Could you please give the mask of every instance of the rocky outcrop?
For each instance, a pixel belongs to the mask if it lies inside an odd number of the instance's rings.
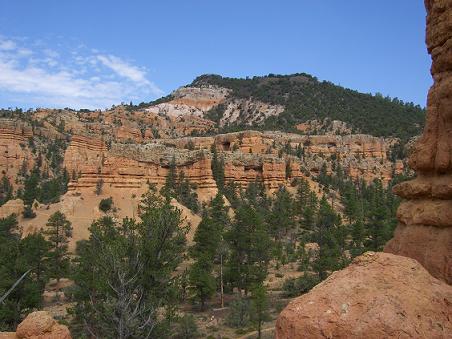
[[[33,132],[31,126],[21,121],[6,119],[0,119],[0,173],[11,179],[15,179],[19,171],[23,168],[27,170],[33,166],[34,162],[33,154],[29,146],[29,138],[33,137]],[[9,180],[12,182],[15,180]]]
[[[243,186],[260,179],[268,188],[273,189],[285,184],[290,180],[312,174],[317,176],[323,164],[327,163],[331,171],[331,160],[334,156],[350,176],[357,179],[361,178],[370,181],[377,177],[388,183],[394,172],[403,171],[403,164],[396,168],[388,158],[390,141],[365,135],[347,136],[303,136],[285,133],[246,131],[236,133],[222,134],[212,137],[204,137],[161,139],[146,144],[132,143],[105,142],[100,138],[77,135],[73,136],[64,156],[64,165],[73,179],[70,185],[70,189],[94,187],[99,180],[108,185],[118,188],[138,188],[150,183],[160,185],[164,183],[171,160],[174,156],[178,172],[183,171],[186,177],[201,189],[208,189],[215,195],[216,186],[211,169],[212,154],[211,149],[213,145],[224,160],[226,182],[233,181],[239,185]],[[289,145],[293,150],[298,149],[302,151],[301,157],[284,154],[278,154]]]
[[[279,316],[276,326],[276,339],[317,338],[449,338],[452,334],[452,287],[433,277],[416,261],[410,258],[384,253],[368,252],[354,260],[352,264],[344,270],[333,273],[327,280],[317,286],[310,292],[292,301]]]
[[[22,200],[20,199],[14,199],[16,200],[11,200],[7,201],[4,205],[0,206],[0,218],[5,218],[12,214],[14,214],[19,217],[22,213],[24,209],[24,204]]]
[[[416,170],[417,178],[411,181],[403,183],[395,187],[394,192],[406,200],[402,203],[397,214],[399,222],[394,238],[386,245],[385,251],[414,258],[427,268],[432,275],[447,282],[452,285],[452,164],[451,160],[452,154],[452,0],[426,0],[427,18],[427,33],[426,40],[428,50],[432,57],[432,64],[431,71],[434,83],[429,92],[428,98],[426,127],[422,136],[414,147],[409,163]]]
[[[293,151],[298,150],[301,155],[299,163],[314,176],[318,175],[322,165],[326,163],[330,172],[331,170],[333,159],[337,160],[348,175],[354,179],[363,179],[369,182],[379,178],[385,183],[389,182],[395,174],[401,174],[404,170],[404,164],[400,159],[393,163],[389,158],[391,147],[399,140],[372,137],[372,136],[359,134],[342,136],[338,135],[316,135],[308,136],[279,132],[267,132],[245,131],[218,135],[214,137],[202,137],[171,139],[164,140],[164,144],[186,149],[191,142],[192,148],[209,150],[214,143],[218,151],[225,152],[241,152],[245,154],[276,155],[283,150],[287,150],[288,144]]]
[[[241,99],[228,97],[232,91],[230,89],[213,86],[207,86],[195,87],[188,86],[179,88],[171,94],[171,100],[151,106],[145,110],[153,114],[163,115],[174,118],[183,116],[188,117],[197,116],[195,117],[206,118],[208,111],[220,105],[224,105],[221,109],[222,113],[219,123],[220,127],[237,123],[251,126],[260,124],[267,118],[271,116],[277,116],[283,112],[285,108],[281,105],[274,105],[253,99]]]
[[[72,339],[69,329],[66,326],[58,324],[50,315],[50,314],[44,311],[38,311],[29,314],[18,326],[16,332],[0,333],[0,339]]]
[[[170,114],[180,115],[188,113],[203,116],[206,112],[224,101],[225,99],[231,91],[231,90],[214,86],[204,86],[200,87],[182,87],[178,89],[171,94],[172,100],[167,102],[175,108]],[[179,107],[175,106],[179,104]]]
[[[249,126],[257,126],[264,122],[268,117],[280,115],[284,110],[284,106],[278,105],[274,105],[252,99],[236,99],[228,102],[226,106],[221,119],[220,120],[220,126],[225,126],[240,123]]]
[[[183,171],[186,177],[200,188],[215,188],[215,182],[212,177],[210,154],[204,150],[196,150],[192,151],[184,149],[179,150],[155,143],[143,145],[135,144],[112,144],[108,150],[103,141],[98,139],[76,136],[71,142],[65,153],[64,164],[69,173],[73,173],[72,180],[69,185],[69,189],[74,189],[86,187],[94,187],[101,179],[103,184],[118,188],[136,188],[145,187],[147,183],[163,185],[171,162],[174,157],[178,171]]]
[[[296,125],[295,128],[304,133],[317,135],[315,134],[339,135],[343,135],[352,134],[353,128],[346,123],[342,121],[336,120],[324,119],[323,121],[315,120],[310,120]]]

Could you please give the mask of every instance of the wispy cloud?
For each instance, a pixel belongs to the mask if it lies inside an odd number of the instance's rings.
[[[0,35],[0,81],[1,99],[10,102],[17,102],[17,106],[25,106],[29,104],[42,107],[104,108],[123,101],[150,100],[164,93],[148,78],[146,69],[132,64],[117,56],[87,49],[83,46],[78,46],[72,49],[61,49],[57,50],[45,45],[40,41],[35,43],[29,42],[25,45],[22,40],[6,39]],[[4,106],[0,100],[0,106]]]
[[[105,56],[107,55],[97,55],[97,58],[101,63],[115,72],[119,75],[127,78],[133,81],[145,84],[149,83],[145,76],[145,72],[136,67],[125,62],[119,58],[111,55]]]
[[[15,48],[16,46],[16,44],[11,40],[3,39],[5,40],[0,40],[0,50],[11,50]]]

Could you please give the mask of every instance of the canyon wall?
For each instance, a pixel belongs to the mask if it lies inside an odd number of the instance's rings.
[[[29,146],[29,140],[33,135],[32,127],[22,122],[4,119],[0,119],[0,170],[2,174],[9,178],[14,179],[25,163],[26,169],[34,164],[34,160],[32,152]]]
[[[70,190],[90,187],[94,188],[99,180],[112,187],[121,188],[138,188],[144,186],[147,182],[158,185],[163,185],[173,156],[178,171],[183,171],[187,178],[201,190],[207,190],[212,194],[216,194],[216,186],[211,169],[212,156],[211,147],[217,148],[219,158],[224,159],[225,177],[226,182],[233,181],[243,187],[257,180],[261,180],[270,189],[274,189],[289,182],[294,179],[312,175],[318,175],[323,164],[327,164],[330,172],[333,157],[341,164],[348,175],[355,179],[362,178],[369,182],[378,177],[386,183],[396,174],[403,170],[403,163],[392,163],[388,158],[389,148],[392,141],[365,135],[335,136],[302,136],[284,133],[246,131],[219,135],[212,137],[191,137],[168,139],[157,139],[150,143],[123,143],[113,142],[107,143],[98,137],[78,135],[74,135],[65,153],[64,165],[71,176]],[[303,154],[299,156],[280,153],[288,144],[293,150],[300,149]]]

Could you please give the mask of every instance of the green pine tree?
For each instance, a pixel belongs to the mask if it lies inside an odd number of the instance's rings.
[[[49,273],[52,278],[60,279],[69,273],[69,258],[68,247],[69,239],[72,235],[72,224],[67,220],[65,215],[59,211],[57,211],[49,217],[46,230],[43,232],[47,237],[47,238],[50,243]]]
[[[269,312],[269,303],[267,293],[265,288],[262,283],[254,285],[251,291],[251,319],[257,328],[258,334],[258,338],[262,338],[262,326],[264,322],[270,319]]]

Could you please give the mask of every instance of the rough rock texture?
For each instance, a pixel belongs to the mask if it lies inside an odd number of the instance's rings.
[[[70,339],[72,338],[68,328],[66,326],[58,324],[50,315],[50,314],[44,311],[38,311],[29,314],[18,326],[16,332],[0,333],[0,339]]]
[[[212,137],[200,137],[165,139],[158,139],[146,144],[106,142],[99,138],[74,135],[65,153],[64,165],[73,178],[69,186],[71,190],[86,187],[94,187],[101,178],[105,184],[118,188],[139,188],[148,182],[159,185],[163,184],[173,155],[178,169],[184,172],[187,178],[201,189],[211,190],[212,195],[217,192],[211,169],[211,146],[216,147],[225,163],[225,181],[233,181],[244,186],[261,178],[265,185],[272,189],[287,183],[286,168],[291,167],[290,180],[312,174],[317,175],[325,162],[330,169],[331,163],[328,159],[335,156],[348,174],[354,178],[363,178],[368,181],[378,178],[387,183],[394,173],[403,172],[403,163],[392,163],[388,158],[390,145],[394,141],[363,135],[337,136],[303,136],[285,133],[245,131],[236,133],[222,134]],[[286,155],[280,157],[277,153],[288,145],[294,150],[298,148],[303,151],[303,158]],[[303,173],[302,167],[310,174]]]
[[[22,213],[24,209],[24,204],[22,200],[20,199],[14,199],[16,200],[11,200],[7,201],[4,205],[0,206],[0,218],[5,218],[12,214],[14,214],[19,217]]]
[[[276,338],[282,339],[311,338],[452,338],[452,287],[433,277],[416,261],[410,258],[384,253],[368,252],[358,258],[346,269],[333,273],[327,280],[317,286],[311,292],[292,301],[279,316],[276,326]]]
[[[432,275],[447,282],[452,285],[452,164],[451,160],[452,152],[452,0],[426,0],[427,18],[427,31],[426,40],[428,50],[432,57],[432,64],[431,71],[434,81],[428,96],[427,119],[424,133],[415,146],[409,161],[411,166],[416,170],[418,177],[411,181],[403,183],[395,187],[395,193],[406,199],[401,205],[397,213],[399,224],[394,237],[385,247],[385,251],[414,258],[427,268]]]
[[[0,119],[0,172],[8,178],[12,184],[16,176],[24,163],[27,164],[27,168],[33,165],[34,162],[32,153],[28,146],[28,138],[32,137],[33,133],[31,127],[24,123],[7,119]]]
[[[284,111],[284,106],[278,105],[273,105],[252,99],[238,99],[229,102],[226,107],[222,117],[220,120],[220,126],[225,126],[239,122],[249,126],[261,124],[265,119],[271,116],[277,116]]]
[[[214,86],[204,86],[202,87],[182,87],[176,90],[171,95],[173,99],[165,103],[164,103],[153,106],[147,109],[148,112],[163,113],[173,117],[184,115],[193,115],[201,117],[209,110],[221,103],[222,103],[230,92],[230,89],[221,88]]]

